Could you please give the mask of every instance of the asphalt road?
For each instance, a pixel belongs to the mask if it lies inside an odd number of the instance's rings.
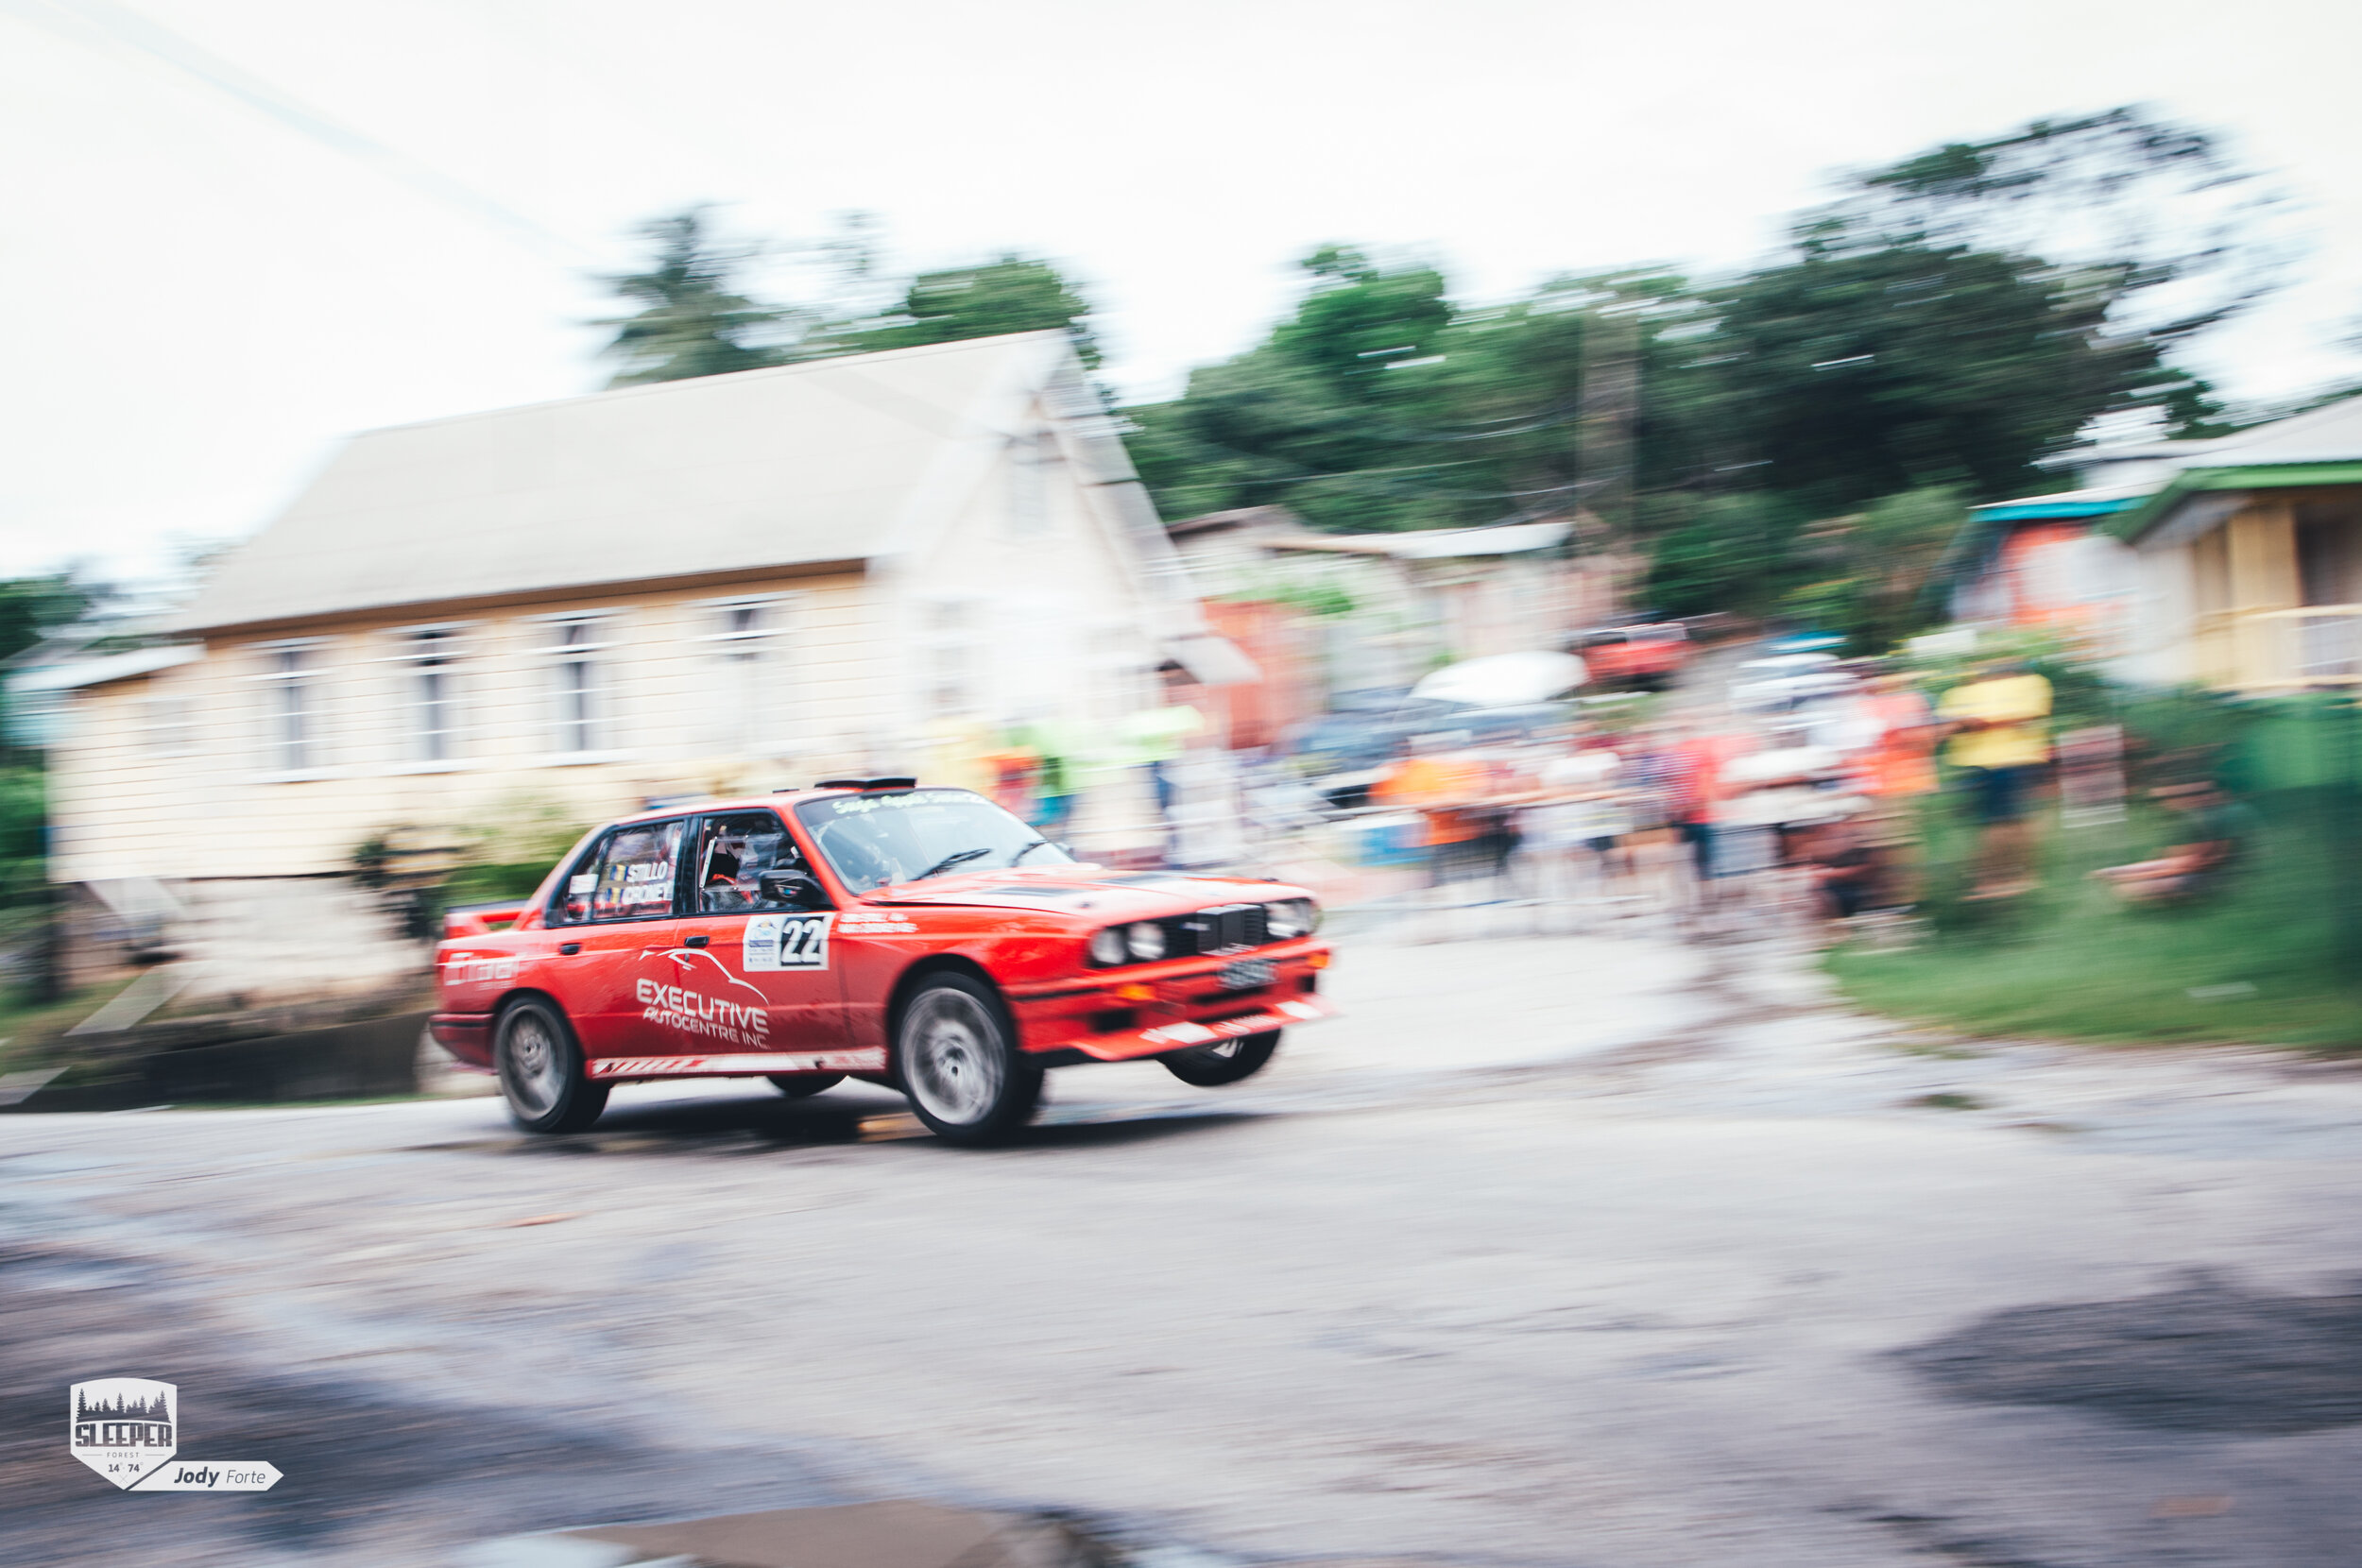
[[[2362,1557],[2362,1077],[2262,1054],[1962,1047],[1831,1010],[1796,957],[1769,945],[1686,946],[1649,935],[1346,943],[1332,988],[1350,1016],[1300,1033],[1264,1077],[1226,1091],[1189,1091],[1151,1065],[1060,1074],[1046,1126],[1018,1148],[980,1154],[937,1146],[883,1093],[848,1088],[794,1106],[759,1088],[624,1090],[592,1133],[524,1138],[484,1099],[320,1109],[0,1117],[0,1557],[11,1562],[436,1563],[481,1540],[563,1525],[899,1495],[1081,1510],[1138,1538],[1243,1559],[1546,1564],[2319,1565]],[[179,1383],[185,1457],[270,1459],[288,1478],[259,1497],[119,1494],[64,1453],[66,1385],[111,1374]]]

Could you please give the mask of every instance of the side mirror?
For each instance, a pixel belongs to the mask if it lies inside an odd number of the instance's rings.
[[[759,878],[760,900],[765,906],[796,909],[817,908],[825,902],[825,894],[816,879],[807,873],[790,870],[763,871]]]

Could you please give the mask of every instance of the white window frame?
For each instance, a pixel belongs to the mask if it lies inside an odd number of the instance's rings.
[[[264,694],[265,765],[253,775],[261,782],[304,782],[334,776],[334,771],[324,764],[327,704],[322,700],[328,668],[324,663],[288,663],[331,648],[334,640],[326,638],[298,638],[249,644],[246,650],[276,667],[244,677]],[[292,688],[308,693],[309,700],[291,711],[281,695]],[[301,732],[292,740],[282,731],[282,722],[292,715],[302,720]],[[301,749],[292,758],[283,750],[291,744]]]
[[[690,607],[723,628],[695,636],[690,640],[705,649],[715,663],[745,665],[742,673],[724,682],[716,692],[717,699],[743,681],[748,689],[744,694],[764,727],[784,731],[789,658],[780,656],[788,647],[793,626],[791,607],[804,596],[796,592],[774,592],[721,596],[691,601]],[[779,756],[790,749],[782,733],[758,736],[756,743],[725,755],[762,758]],[[744,612],[755,612],[759,620],[749,627],[731,626],[731,619]],[[712,736],[698,737],[700,745]]]
[[[621,633],[623,610],[611,607],[556,612],[522,618],[539,639],[531,656],[548,673],[543,683],[544,728],[550,743],[542,750],[545,764],[556,766],[585,765],[628,759],[634,752],[597,743],[609,738],[616,721],[613,653],[625,645]],[[593,670],[594,685],[567,686],[560,667],[572,663]],[[565,629],[577,626],[591,630],[591,635],[577,642],[565,641]],[[589,745],[570,746],[565,743],[569,728]],[[585,696],[593,700],[577,707],[574,700]]]
[[[988,603],[981,597],[937,597],[923,601],[919,607],[924,622],[916,641],[925,658],[921,707],[923,717],[929,722],[952,722],[983,716],[986,708],[985,671],[988,639],[979,618]],[[965,699],[958,707],[947,707],[938,699],[947,687],[939,675],[947,667],[964,672],[956,687]],[[948,625],[944,620],[946,611],[957,612],[960,623]]]
[[[465,756],[465,715],[457,691],[460,668],[478,651],[471,637],[479,623],[469,622],[447,622],[387,628],[398,650],[376,661],[396,666],[402,688],[395,706],[406,716],[402,735],[405,755],[385,768],[387,774],[405,775],[464,771],[475,765]],[[441,729],[426,727],[428,700],[419,686],[430,668],[443,671],[443,695],[433,701],[443,709]],[[430,637],[443,639],[438,655],[421,652],[421,644]],[[434,755],[429,737],[440,738],[442,756]]]

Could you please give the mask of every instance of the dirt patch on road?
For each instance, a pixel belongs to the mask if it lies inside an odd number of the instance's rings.
[[[2285,1436],[2362,1423],[2362,1294],[2283,1295],[2250,1290],[2209,1276],[2179,1289],[2121,1301],[2034,1305],[1995,1312],[1943,1338],[1898,1353],[1899,1357],[1953,1397],[1985,1403],[2066,1406],[2156,1429]]]

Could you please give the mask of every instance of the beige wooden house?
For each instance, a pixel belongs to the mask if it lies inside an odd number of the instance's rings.
[[[2153,465],[2148,478],[2163,481],[2139,504],[2115,513],[2104,526],[2133,549],[2136,571],[2131,645],[2120,666],[2127,675],[2154,684],[2196,684],[2251,694],[2362,685],[2362,399],[2353,399],[2217,441],[2168,443],[2105,455],[2085,469],[2086,478],[2131,478],[2120,470]]]
[[[582,824],[676,795],[786,786],[853,772],[945,774],[1001,724],[1042,720],[1087,735],[1156,700],[1158,668],[1219,658],[1161,526],[1062,333],[1031,333],[670,383],[368,433],[351,441],[282,516],[223,562],[158,646],[40,674],[64,707],[52,754],[56,878],[83,884],[160,884],[218,898],[261,879],[327,878],[351,871],[356,844],[392,830],[430,840],[541,814]],[[1108,797],[1078,827],[1120,833],[1130,806]]]

